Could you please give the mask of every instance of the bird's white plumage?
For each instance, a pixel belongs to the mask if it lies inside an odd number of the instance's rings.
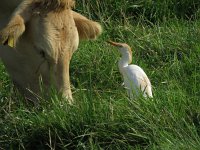
[[[128,65],[131,63],[132,59],[132,52],[130,46],[124,43],[118,43],[110,41],[107,41],[112,45],[113,45],[117,47],[122,56],[120,60],[118,62],[118,66],[119,70],[122,75],[124,80],[124,84],[130,98],[138,97],[141,93],[144,97],[153,97],[152,94],[152,90],[151,83],[149,79],[146,74],[142,68],[136,65],[130,64],[132,65]]]
[[[146,74],[143,70],[143,69],[136,65],[129,65],[125,67],[124,66],[122,70],[123,70],[122,76],[123,76],[125,87],[126,87],[128,91],[128,96],[129,94],[130,98],[134,98],[134,95],[139,96],[141,94],[145,97],[152,97],[152,93],[150,80],[148,78]]]

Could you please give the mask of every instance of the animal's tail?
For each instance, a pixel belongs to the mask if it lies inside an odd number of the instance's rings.
[[[73,16],[77,29],[79,34],[79,38],[82,39],[96,39],[98,35],[99,36],[102,32],[102,28],[100,24],[94,21],[88,19],[80,14],[73,11]]]

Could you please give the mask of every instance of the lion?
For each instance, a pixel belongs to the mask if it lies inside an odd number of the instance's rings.
[[[72,0],[23,0],[16,8],[7,24],[0,32],[0,41],[3,45],[0,46],[0,57],[6,68],[14,84],[25,97],[25,98],[36,102],[41,94],[41,92],[47,93],[52,86],[56,88],[58,92],[62,93],[63,97],[66,97],[71,104],[73,101],[70,85],[70,80],[69,73],[70,61],[74,52],[77,50],[79,44],[79,40],[87,39],[95,39],[102,33],[102,29],[100,24],[87,18],[72,10],[76,1]],[[8,46],[10,40],[13,40],[13,46]]]

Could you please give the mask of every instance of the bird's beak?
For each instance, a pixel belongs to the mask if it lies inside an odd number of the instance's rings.
[[[109,40],[109,41],[106,42],[114,46],[121,47],[121,44],[114,42]]]

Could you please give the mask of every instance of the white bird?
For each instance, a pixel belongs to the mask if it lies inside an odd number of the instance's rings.
[[[120,60],[118,62],[118,66],[119,70],[123,77],[124,81],[125,89],[126,87],[129,97],[132,99],[139,96],[141,94],[145,97],[153,97],[152,94],[152,90],[151,83],[149,79],[146,74],[142,68],[136,65],[130,64],[132,61],[132,51],[130,46],[125,43],[118,43],[110,41],[107,42],[110,43],[110,44],[117,47],[122,56]]]

